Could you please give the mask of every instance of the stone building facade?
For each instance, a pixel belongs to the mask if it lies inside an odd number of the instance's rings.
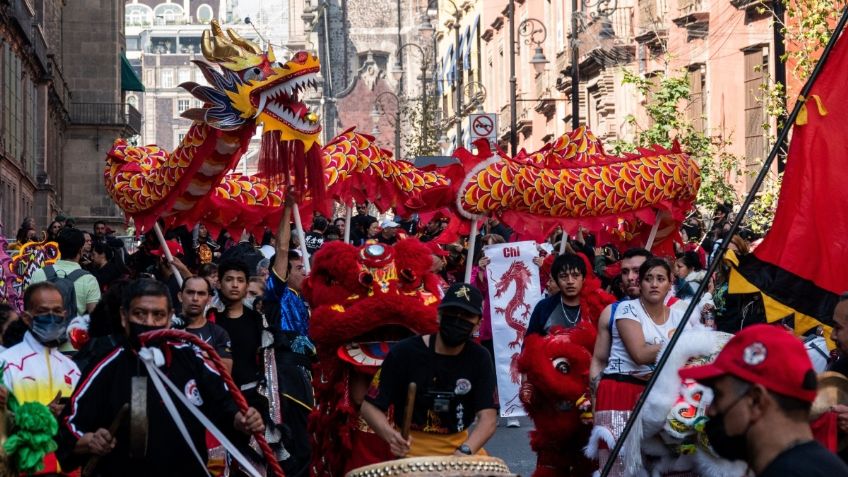
[[[325,143],[349,127],[356,127],[359,132],[375,135],[379,146],[395,152],[398,107],[403,111],[409,102],[420,101],[425,88],[432,95],[436,88],[433,75],[435,59],[429,14],[435,17],[435,1],[417,0],[306,0],[303,16],[307,30],[311,35],[310,43],[321,58],[323,85],[320,93]],[[399,156],[405,159],[411,159],[404,135]],[[402,114],[399,128],[404,129],[410,126]],[[422,62],[426,67],[427,74],[422,76]],[[398,79],[393,78],[396,71],[400,74]]]
[[[572,30],[571,1],[515,0],[515,25],[509,25],[509,0],[446,0],[439,2],[436,37],[438,42],[439,77],[445,131],[453,147],[458,143],[468,146],[467,121],[455,112],[458,92],[474,81],[481,83],[486,92],[483,110],[498,115],[498,143],[504,150],[509,151],[511,88],[508,57],[514,53],[516,68],[516,129],[519,147],[534,151],[571,129],[572,111],[571,51],[576,39],[579,55],[579,123],[588,125],[603,141],[633,140],[638,129],[649,125],[644,108],[646,101],[632,86],[622,84],[625,69],[648,78],[684,74],[690,78],[693,100],[682,108],[699,130],[729,142],[726,150],[745,159],[742,174],[728,173],[726,178],[743,194],[750,185],[750,178],[769,148],[761,87],[775,72],[773,32],[769,14],[761,12],[758,2],[705,0],[618,0],[614,2],[579,2],[577,35]],[[532,37],[522,35],[519,27],[525,20],[543,26],[545,32]],[[530,63],[538,46],[548,62],[539,72]],[[457,115],[461,118],[460,141],[455,141]],[[513,49],[509,43],[509,28],[516,28]],[[601,6],[614,7],[604,15],[597,9]]]
[[[102,186],[103,156],[117,136],[130,134],[138,115],[123,104],[121,85],[121,63],[123,7],[105,0],[78,0],[73,2],[45,0],[11,0],[0,4],[0,158],[0,218],[7,236],[13,235],[25,217],[35,217],[37,227],[46,228],[50,220],[58,214],[73,215],[83,227],[97,218],[121,219]]]

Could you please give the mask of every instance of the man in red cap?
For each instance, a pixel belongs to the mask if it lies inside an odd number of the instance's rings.
[[[679,370],[681,378],[699,381],[713,389],[714,398],[707,412],[709,419],[705,426],[705,432],[714,451],[727,460],[745,460],[758,477],[785,477],[848,476],[848,466],[814,440],[809,423],[810,407],[816,396],[817,382],[815,371],[802,343],[790,333],[774,325],[753,325],[742,330],[729,341],[712,364]]]

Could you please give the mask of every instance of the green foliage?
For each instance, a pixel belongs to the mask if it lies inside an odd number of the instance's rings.
[[[637,128],[635,145],[616,140],[612,145],[613,153],[634,152],[636,147],[648,147],[654,144],[671,147],[675,140],[697,161],[701,170],[701,185],[696,204],[711,210],[717,203],[736,199],[735,190],[728,180],[732,172],[740,173],[742,160],[728,151],[729,140],[720,137],[712,138],[702,132],[697,131],[693,123],[682,111],[691,100],[691,91],[687,75],[683,71],[675,75],[662,75],[656,82],[625,70],[623,84],[632,84],[647,100],[645,108],[651,124],[643,129],[632,115],[626,120]]]

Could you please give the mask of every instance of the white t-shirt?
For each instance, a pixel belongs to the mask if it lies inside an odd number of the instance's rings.
[[[663,344],[668,341],[682,320],[685,310],[674,306],[669,309],[669,316],[665,323],[658,325],[649,317],[638,298],[631,300],[623,301],[617,306],[613,320],[625,319],[640,322],[646,344]],[[611,345],[610,356],[604,374],[644,375],[653,372],[653,365],[640,365],[635,363],[629,354],[620,336],[617,326],[613,324],[611,332]],[[692,327],[692,319],[688,326]]]

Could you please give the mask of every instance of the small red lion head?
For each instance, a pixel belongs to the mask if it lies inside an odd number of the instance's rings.
[[[577,401],[587,393],[589,381],[589,371],[596,332],[592,326],[581,322],[577,327],[569,329],[553,328],[547,336],[532,334],[525,337],[523,350],[518,361],[518,370],[525,375],[525,384],[532,390],[525,402],[525,408],[534,420],[538,434],[546,434],[548,429],[553,435],[569,435],[581,425],[580,411]]]

